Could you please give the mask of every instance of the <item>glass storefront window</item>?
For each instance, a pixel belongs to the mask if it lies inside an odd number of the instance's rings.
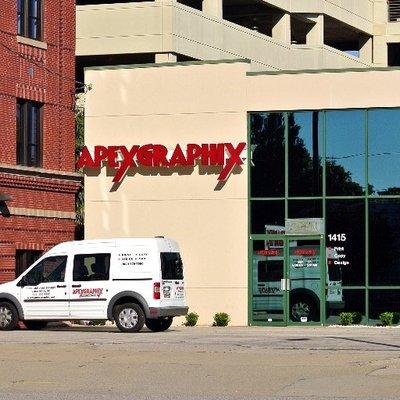
[[[290,200],[288,204],[288,218],[294,219],[299,218],[322,218],[323,214],[322,205],[322,200]]]
[[[328,196],[360,196],[364,194],[365,186],[365,131],[366,127],[364,110],[347,110],[345,111],[330,111],[326,112],[326,192]]]
[[[288,121],[289,181],[289,196],[299,197],[318,196],[322,195],[322,161],[321,157],[323,145],[322,132],[323,119],[321,113],[316,112],[301,112],[289,113],[288,117]]]
[[[284,293],[281,289],[281,280],[284,276],[284,265],[283,244],[275,246],[271,249],[268,242],[264,241],[252,241],[252,248],[253,252],[252,259],[252,280],[253,284],[252,293],[252,312],[254,321],[271,322],[283,322],[284,318]]]
[[[365,297],[365,290],[357,289],[344,289],[344,290],[333,288],[334,289],[328,288],[328,292],[326,300],[326,304],[327,316],[326,314],[327,324],[340,324],[340,313],[347,312],[358,313],[353,323],[365,323],[366,308]]]
[[[374,289],[369,291],[369,307],[370,319],[375,320],[374,322],[379,323],[379,317],[381,313],[386,312],[393,312],[397,313],[400,312],[400,290],[376,290]],[[398,323],[398,320],[393,322]]]
[[[399,123],[400,119],[400,109],[380,109],[378,110],[370,110],[368,113],[368,132],[369,138],[368,142],[369,164],[369,188],[370,194],[377,195],[400,195],[400,127]]]
[[[361,286],[365,284],[365,201],[362,199],[358,200],[326,200],[326,247],[334,250],[333,264],[341,270],[342,282],[342,286]]]
[[[271,234],[281,233],[285,225],[285,202],[278,200],[274,200],[270,201],[252,201],[251,206],[251,232],[254,234],[262,234],[273,233]]]
[[[251,197],[283,197],[285,193],[285,175],[284,171],[285,167],[285,118],[284,113],[259,113],[250,115],[251,177]]]
[[[400,285],[400,198],[396,199],[369,199],[369,280],[371,285]]]

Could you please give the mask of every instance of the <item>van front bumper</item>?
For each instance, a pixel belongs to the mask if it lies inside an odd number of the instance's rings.
[[[153,318],[163,317],[167,317],[182,316],[187,314],[188,312],[188,307],[174,307],[170,306],[172,307],[162,307],[158,308],[152,307],[149,308],[150,317]]]

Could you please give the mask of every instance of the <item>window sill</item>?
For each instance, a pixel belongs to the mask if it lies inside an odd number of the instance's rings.
[[[24,44],[35,47],[45,50],[48,48],[47,43],[29,38],[21,36],[17,36],[17,42],[23,44]]]

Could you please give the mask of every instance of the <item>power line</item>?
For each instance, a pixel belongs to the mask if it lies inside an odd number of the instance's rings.
[[[61,74],[47,67],[43,64],[30,58],[29,56],[24,55],[10,47],[0,41],[0,45],[10,52],[25,60],[26,60],[45,70],[49,73],[57,76],[63,79],[74,82],[75,84],[79,84],[80,86],[79,87],[75,89],[75,92],[82,89],[82,87],[85,91],[90,90],[90,85],[88,85],[83,82],[78,81],[73,78],[68,77]],[[7,34],[5,35],[15,36],[9,32],[0,29],[0,33]]]

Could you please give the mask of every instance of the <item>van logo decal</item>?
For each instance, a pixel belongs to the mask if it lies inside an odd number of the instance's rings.
[[[73,289],[73,295],[79,295],[79,298],[92,297],[99,297],[101,296],[103,292],[103,288],[83,288],[78,289]]]

